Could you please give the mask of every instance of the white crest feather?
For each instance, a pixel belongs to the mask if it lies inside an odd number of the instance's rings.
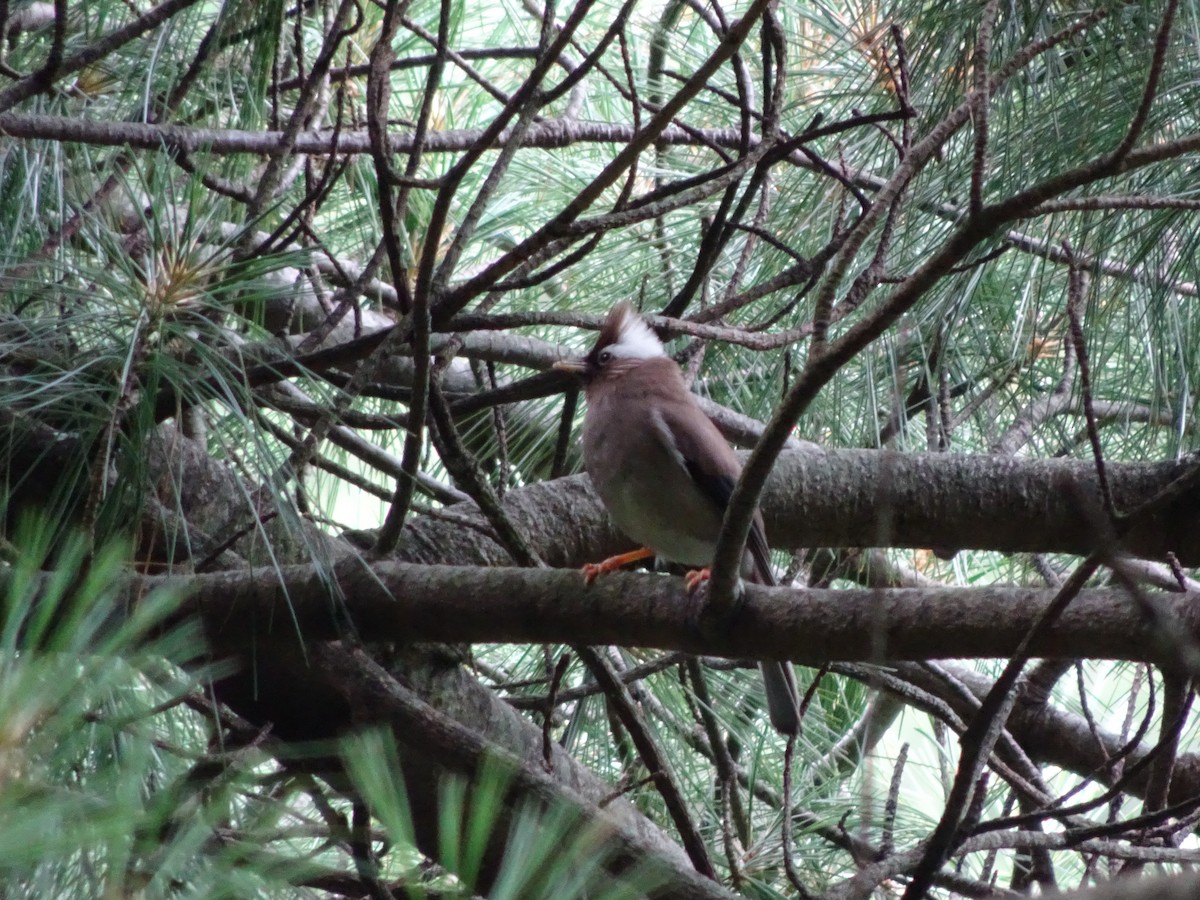
[[[629,306],[625,306],[617,330],[618,338],[607,347],[615,357],[639,359],[647,359],[666,355],[663,346],[657,336],[640,315]]]

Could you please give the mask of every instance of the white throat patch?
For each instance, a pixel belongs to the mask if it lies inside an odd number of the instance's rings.
[[[665,355],[663,346],[654,332],[639,315],[630,308],[626,308],[618,329],[618,339],[606,347],[614,357],[636,359],[648,359]]]

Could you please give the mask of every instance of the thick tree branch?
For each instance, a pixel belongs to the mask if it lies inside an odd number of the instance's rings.
[[[1090,462],[947,454],[898,454],[885,451],[788,451],[781,455],[768,483],[763,509],[771,545],[781,549],[824,546],[954,547],[1012,552],[1089,553],[1094,545],[1093,524],[1080,506],[1080,498],[1096,497],[1095,472]],[[528,486],[506,494],[505,509],[542,559],[552,566],[577,566],[629,546],[613,528],[583,475]],[[15,412],[0,415],[0,440],[15,453],[13,470],[28,476],[24,483],[37,495],[86,450],[76,437],[51,430]],[[1200,492],[1193,488],[1123,537],[1121,548],[1132,556],[1157,559],[1172,551],[1184,566],[1200,561]],[[502,548],[461,528],[420,521],[400,557],[412,561],[504,565],[509,558]],[[1107,468],[1118,510],[1131,510],[1194,468],[1190,460],[1146,464],[1112,463]]]
[[[379,641],[570,643],[585,633],[593,643],[639,646],[737,658],[784,659],[815,665],[833,660],[865,662],[1008,657],[1055,596],[1048,590],[998,587],[825,590],[750,587],[736,622],[716,636],[702,636],[692,627],[687,593],[682,579],[635,573],[611,575],[587,587],[576,570],[367,563],[350,557],[330,570],[306,564],[189,576],[134,576],[124,591],[134,599],[155,588],[172,586],[187,593],[180,615],[201,614],[217,646],[237,647],[267,638],[321,640],[343,637],[349,621],[357,633]],[[1030,655],[1048,658],[1090,658],[1164,662],[1155,627],[1123,591],[1112,589],[1087,589],[1029,647]],[[1196,594],[1149,594],[1152,601],[1192,635],[1200,635],[1200,608]]]

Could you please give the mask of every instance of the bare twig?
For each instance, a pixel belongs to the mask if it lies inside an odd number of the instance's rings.
[[[973,788],[981,768],[993,746],[1017,696],[1013,690],[1028,658],[1027,650],[1019,649],[1011,657],[962,738],[959,765],[945,809],[916,866],[904,895],[905,900],[915,900],[925,894],[932,882],[932,876],[950,854]],[[1030,639],[1059,616],[1103,562],[1103,554],[1095,553],[1079,565],[1031,630],[1022,646],[1027,646]]]
[[[592,648],[581,647],[576,650],[587,667],[603,688],[608,699],[614,706],[622,724],[631,736],[644,763],[648,769],[681,836],[684,847],[697,871],[714,880],[716,875],[708,856],[706,846],[691,816],[668,762],[638,715],[633,701],[625,685],[619,680],[606,660]]]
[[[972,168],[969,208],[971,215],[978,216],[983,210],[983,191],[987,170],[989,95],[987,86],[992,34],[999,11],[999,0],[989,0],[984,10],[977,36],[973,62],[972,118],[974,129],[974,160]]]

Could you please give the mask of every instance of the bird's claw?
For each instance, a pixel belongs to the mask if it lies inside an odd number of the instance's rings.
[[[711,569],[707,567],[696,570],[689,570],[684,576],[685,584],[688,594],[694,594],[703,585],[707,583],[711,574]]]
[[[598,563],[588,563],[581,567],[580,571],[585,581],[585,585],[591,585],[598,576],[619,570],[626,565],[653,557],[653,553],[644,547],[639,549],[607,558]]]
[[[719,612],[713,609],[709,601],[709,583],[711,575],[711,568],[687,571],[684,578],[689,600],[688,625],[694,632],[705,637],[711,637],[733,628],[745,606],[747,598],[743,582],[739,577],[731,606]]]
[[[584,579],[585,585],[590,586],[595,580],[599,576],[610,570],[605,567],[603,563],[587,563],[580,568],[580,572]]]

